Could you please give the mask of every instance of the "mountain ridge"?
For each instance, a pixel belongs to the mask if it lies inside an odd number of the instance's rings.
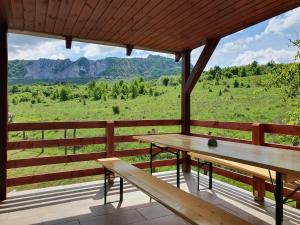
[[[175,62],[174,59],[156,55],[150,55],[146,58],[126,58],[110,57],[97,60],[92,60],[82,57],[74,61],[67,59],[51,59],[41,58],[37,60],[10,60],[8,66],[9,71],[8,76],[10,81],[23,81],[21,80],[30,81],[64,81],[80,79],[119,79],[128,78],[136,76],[142,76],[146,79],[156,78],[162,75],[172,75],[180,73],[181,69],[181,62]]]

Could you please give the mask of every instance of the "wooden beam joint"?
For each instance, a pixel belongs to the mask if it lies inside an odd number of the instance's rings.
[[[71,49],[72,43],[72,36],[66,36],[65,39],[66,43],[66,47],[67,49]]]
[[[126,47],[126,56],[130,56],[132,52],[133,48],[133,45],[127,44]]]

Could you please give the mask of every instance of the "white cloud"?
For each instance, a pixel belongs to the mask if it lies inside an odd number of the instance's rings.
[[[295,8],[297,9],[292,10],[281,16],[275,17],[270,20],[264,32],[265,34],[272,33],[280,33],[280,34],[284,31],[295,26],[295,25],[299,25],[300,21],[300,8]]]
[[[252,63],[255,59],[257,61],[261,64],[265,64],[268,62],[272,60],[276,62],[277,63],[287,62],[291,62],[292,61],[294,56],[295,56],[295,51],[291,50],[282,49],[278,50],[275,50],[271,48],[266,48],[268,49],[262,49],[258,51],[249,51],[249,50],[242,53],[237,56],[232,64],[233,65],[244,65]]]

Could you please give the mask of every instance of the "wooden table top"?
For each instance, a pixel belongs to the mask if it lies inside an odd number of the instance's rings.
[[[142,142],[153,143],[170,147],[180,150],[185,151],[199,153],[220,158],[255,166],[280,172],[284,174],[289,174],[300,175],[300,151],[295,151],[277,148],[248,144],[225,141],[218,140],[218,147],[212,147],[208,146],[208,139],[199,137],[177,134],[163,134],[161,135],[154,135],[134,136],[133,138]]]

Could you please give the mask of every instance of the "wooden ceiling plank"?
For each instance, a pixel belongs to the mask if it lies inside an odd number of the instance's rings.
[[[151,0],[140,9],[126,24],[126,26],[124,26],[120,27],[120,30],[111,38],[114,40],[118,42],[118,40],[122,37],[124,33],[129,32],[135,24],[139,22],[142,18],[147,16],[156,5],[161,1],[157,0]]]
[[[224,29],[228,20],[231,21],[229,28],[233,26],[233,23],[237,23],[235,22],[243,20],[240,16],[241,15],[247,15],[244,17],[248,17],[250,15],[254,17],[259,14],[261,8],[259,7],[258,2],[259,1],[252,1],[251,4],[247,4],[247,7],[242,7],[239,11],[234,13],[230,16],[229,17],[227,12],[226,14],[221,17],[225,23],[226,24],[217,22],[215,23],[209,23],[205,25],[205,26],[201,28],[208,31],[204,34],[199,29],[199,31],[195,30],[195,34],[189,38],[188,38],[184,40],[188,43],[196,43],[199,38],[199,34],[197,37],[197,32],[198,34],[202,33],[202,35],[207,36],[205,37],[221,36],[225,35],[216,33],[220,30]],[[270,0],[265,0],[264,3],[264,7],[267,7],[272,5],[281,4],[278,2],[275,3]],[[181,42],[182,44],[182,40],[175,42],[173,42],[173,45],[168,45],[171,43],[166,43],[167,46],[171,48],[180,45]],[[188,46],[195,48],[201,46],[199,45],[195,46]],[[215,29],[210,29],[208,28],[212,27]]]
[[[146,33],[146,37],[142,42],[141,40],[140,44],[146,43],[151,45],[157,38],[157,36],[160,40],[160,43],[157,44],[163,45],[167,42],[176,38],[177,30],[179,29],[183,29],[188,25],[189,21],[192,21],[204,15],[206,15],[211,12],[215,10],[215,8],[220,7],[228,7],[229,3],[229,1],[225,1],[225,4],[221,1],[213,1],[211,4],[211,1],[200,1],[199,4],[198,4],[191,8],[191,11],[187,10],[172,20],[166,20],[165,22],[163,21],[161,25],[157,28],[157,32],[150,31],[149,33]],[[187,33],[185,33],[185,36],[190,35],[190,31]],[[163,33],[163,35],[160,34]],[[211,9],[213,8],[214,10]]]
[[[55,34],[59,34],[63,33],[64,26],[71,10],[72,9],[73,1],[67,0],[62,0],[57,17],[55,22],[54,31]]]
[[[34,0],[27,0],[24,2],[25,0],[23,0],[24,11],[24,28],[27,30],[34,30],[35,21],[36,9],[36,1]]]
[[[100,0],[93,12],[91,16],[86,24],[79,33],[78,37],[79,36],[81,38],[87,38],[88,35],[91,29],[93,29],[95,25],[96,25],[98,21],[111,3],[111,0],[110,1],[104,0]]]
[[[36,13],[35,20],[35,31],[40,32],[44,31],[44,26],[46,18],[48,5],[48,0],[37,0],[36,3],[36,10],[35,15]]]
[[[241,2],[239,0],[236,0],[232,1],[216,1],[213,3],[209,3],[205,5],[205,6],[199,14],[199,9],[195,7],[195,8],[198,12],[197,14],[193,9],[193,12],[187,12],[192,16],[187,16],[183,19],[178,21],[177,19],[175,24],[171,26],[167,29],[164,29],[164,35],[161,41],[160,45],[165,45],[171,41],[171,42],[179,39],[182,40],[187,40],[190,35],[192,35],[191,29],[194,32],[197,28],[202,26],[200,24],[206,21],[206,19],[211,19],[215,18],[216,15],[218,15],[225,10],[231,7],[234,3],[239,2]],[[146,43],[148,44],[152,44],[156,39],[156,37],[154,37],[150,34],[148,34],[148,38],[151,38],[152,41]],[[186,27],[189,27],[188,33],[187,31]],[[147,42],[145,42],[140,43],[143,44]],[[193,23],[193,26],[190,24]],[[201,40],[198,41],[203,41],[203,39]]]
[[[98,36],[102,36],[104,40],[109,39],[110,35],[113,31],[113,27],[117,24],[118,21],[122,21],[123,19],[131,8],[133,7],[137,0],[125,0],[123,4],[118,10],[106,24],[102,28],[99,32],[98,30]]]
[[[129,23],[129,22],[138,11],[142,10],[142,8],[151,0],[147,0],[143,1],[137,0],[131,7],[124,16],[117,21],[116,22],[110,29],[111,30],[107,31],[105,37],[109,36],[107,37],[112,40],[113,40],[122,27]]]
[[[262,21],[263,19],[267,20],[279,14],[277,13],[283,13],[283,11],[281,10],[288,11],[298,6],[300,6],[299,5],[298,1],[289,0],[285,2],[287,2],[290,4],[286,4],[282,1],[279,1],[275,3],[272,3],[267,6],[269,6],[267,12],[265,12],[263,8],[258,9],[260,10],[255,10],[255,16],[252,16],[256,19],[254,21],[248,19],[244,16],[245,19],[241,19],[243,20],[242,24],[240,21],[239,23],[234,25],[236,27],[235,29],[231,29],[231,32],[236,32],[242,29],[247,23],[247,26],[251,26]],[[224,28],[229,29],[231,24],[227,24],[223,29],[218,30],[216,34],[221,34],[226,36],[227,34]],[[277,4],[280,3],[282,4]],[[251,15],[253,14],[248,14]]]
[[[88,37],[97,37],[98,35],[98,31],[102,29],[102,28],[113,16],[118,10],[121,6],[123,2],[123,0],[112,0],[111,4],[108,6],[107,10],[104,11],[103,15],[102,15],[100,20],[98,20],[98,21],[90,32],[89,31]]]
[[[142,42],[143,40],[148,38],[148,35],[151,34],[155,33],[157,36],[157,31],[159,31],[160,30],[155,27],[159,27],[162,22],[166,24],[167,24],[183,14],[183,12],[186,12],[194,7],[198,4],[202,4],[206,1],[191,1],[193,2],[188,1],[184,1],[184,3],[173,10],[172,10],[171,6],[166,9],[170,9],[170,13],[166,13],[169,11],[159,14],[161,15],[157,17],[152,21],[156,23],[150,23],[143,27],[143,29],[137,31],[131,36],[133,36],[135,41],[143,43]],[[165,15],[166,14],[164,13],[168,14],[164,17],[161,17]],[[156,29],[156,31],[152,31]]]
[[[200,56],[195,65],[186,83],[185,88],[186,93],[190,94],[197,82],[202,73],[210,58],[218,44],[220,40],[220,38],[214,38],[216,39],[211,39],[207,40],[206,44],[203,50],[200,55]]]
[[[177,8],[181,6],[187,1],[184,0],[175,1],[170,2],[166,1],[164,1],[157,5],[152,9],[150,14],[148,16],[144,17],[140,20],[132,27],[131,32],[124,33],[124,34],[119,40],[120,42],[124,42],[125,40],[128,42],[136,41],[137,38],[143,35],[144,37],[144,33],[146,29],[153,26],[153,24],[162,22],[165,17]]]
[[[98,2],[98,0],[88,0],[85,4],[79,17],[76,23],[76,26],[73,26],[72,35],[74,36],[78,36],[80,32],[85,25],[88,21],[92,14],[92,13],[96,6]]]
[[[57,16],[61,2],[61,0],[49,0],[47,12],[46,19],[46,21],[44,29],[45,32],[52,33],[54,28]]]
[[[17,29],[23,29],[24,27],[24,23],[23,25],[24,19],[23,1],[21,0],[11,0],[11,4],[12,14],[14,22],[14,26],[15,25]]]
[[[71,35],[72,33],[73,27],[76,26],[76,23],[86,2],[86,0],[77,0],[75,1],[74,1],[68,17],[64,25],[63,34],[64,35]]]

